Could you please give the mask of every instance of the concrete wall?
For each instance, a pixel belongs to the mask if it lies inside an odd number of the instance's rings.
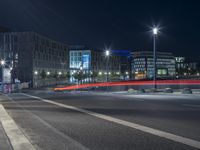
[[[144,85],[142,86],[121,86],[105,87],[100,87],[96,88],[96,90],[100,90],[105,91],[105,90],[112,91],[126,91],[130,88],[132,88],[136,90],[143,89],[151,89],[155,87],[152,85]],[[178,89],[176,90],[186,88],[196,89],[200,89],[200,85],[159,85],[158,84],[157,89],[163,89],[167,88]]]
[[[65,79],[66,80],[60,80],[56,79],[52,78],[54,79],[42,79],[36,80],[33,82],[33,86],[34,88],[46,86],[56,85],[61,84],[65,84],[69,82]]]

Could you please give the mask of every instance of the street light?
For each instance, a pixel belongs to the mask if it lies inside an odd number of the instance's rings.
[[[108,64],[109,66],[109,61],[110,51],[108,50],[106,50],[106,58],[107,56],[106,61],[106,82],[108,82],[109,72],[108,74],[109,69]]]
[[[153,34],[156,35],[157,35],[158,31],[158,28],[153,28]]]
[[[109,56],[110,55],[110,51],[108,50],[106,50],[106,56]]]
[[[1,66],[4,66],[5,64],[5,60],[1,60],[0,64],[1,62]]]
[[[2,93],[4,93],[4,80],[3,82],[4,78],[3,80],[4,76],[4,70],[5,60],[1,60],[0,62],[2,69],[2,80],[1,84],[2,88]]]
[[[81,65],[80,68],[81,72],[83,69],[83,67]]]
[[[152,32],[153,30],[153,49],[154,61],[153,65],[154,63],[153,67],[154,65],[154,75],[153,73],[154,86],[155,90],[157,88],[156,83],[157,76],[156,61],[157,57],[156,50],[156,39],[158,32],[158,28],[154,27],[156,28],[153,28]]]
[[[37,75],[38,75],[38,71],[35,71],[34,74]]]

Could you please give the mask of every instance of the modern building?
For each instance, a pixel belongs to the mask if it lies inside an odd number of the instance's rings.
[[[132,72],[134,75],[135,79],[151,79],[153,78],[154,70],[154,61],[153,52],[151,51],[140,51],[136,52],[133,52],[132,55]],[[175,59],[172,53],[162,52],[157,52],[156,66],[157,70],[157,77],[160,78],[167,78],[174,77],[175,75]]]
[[[196,58],[198,59],[191,59],[193,60],[183,57],[175,57],[176,65],[176,72],[177,76],[181,76],[185,75],[183,76],[194,75],[199,75],[200,71],[200,59]]]
[[[31,86],[35,87],[36,86],[40,86],[45,85],[45,82],[41,81],[45,76],[49,76],[55,74],[61,75],[66,73],[68,68],[68,49],[67,45],[38,34],[33,32],[4,32],[0,34],[0,57],[5,60],[7,65],[12,69],[12,77],[13,83],[17,79],[22,82],[30,82]]]
[[[112,50],[113,55],[121,57],[120,58],[120,69],[121,79],[131,79],[132,77],[131,68],[132,70],[131,65],[132,58],[131,54],[131,50]]]
[[[187,67],[185,65],[186,58],[184,57],[175,57],[175,61],[176,69],[177,70]]]
[[[108,65],[108,71],[109,75],[114,74],[120,74],[121,66],[121,57],[117,55],[114,55],[113,51],[110,51],[110,55],[108,56],[105,55],[105,50],[103,50],[88,48],[84,46],[71,46],[69,55],[70,59],[69,65],[70,71],[70,73],[73,77],[73,74],[80,70],[85,73],[90,75],[90,74],[97,73],[99,78],[98,77],[99,81],[105,81],[105,77],[107,73],[107,63]],[[72,82],[75,81],[73,78],[71,80]],[[88,78],[84,80],[91,80]],[[107,62],[108,60],[108,64]]]

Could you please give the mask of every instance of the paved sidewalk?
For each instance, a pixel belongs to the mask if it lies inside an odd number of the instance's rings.
[[[6,134],[5,133],[5,132],[2,126],[1,121],[0,124],[0,150],[12,150],[12,147]]]
[[[3,101],[7,99],[4,95],[0,95],[0,150],[35,150],[35,149],[28,139],[19,128],[15,122],[9,115],[1,103]]]

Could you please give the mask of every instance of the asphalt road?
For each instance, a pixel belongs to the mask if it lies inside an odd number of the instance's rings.
[[[29,97],[28,95],[20,94],[9,94],[0,102],[4,107],[36,149],[47,150],[77,150],[81,149],[100,150],[191,150],[198,149],[191,145],[183,142],[180,142],[154,134],[155,130],[175,135],[182,138],[185,138],[196,141],[200,141],[200,96],[196,95],[189,96],[189,95],[172,96],[164,95],[132,95],[110,94],[80,93],[58,93],[36,92],[30,92],[26,94],[32,95],[38,97]],[[132,125],[131,123],[138,125],[141,130],[135,129],[138,127],[128,127],[129,122]],[[153,129],[151,133],[144,131],[143,126]],[[69,106],[75,106],[70,109]],[[117,120],[110,121],[114,118]],[[56,105],[56,104],[65,104],[63,105]],[[55,104],[51,102],[57,102]]]

